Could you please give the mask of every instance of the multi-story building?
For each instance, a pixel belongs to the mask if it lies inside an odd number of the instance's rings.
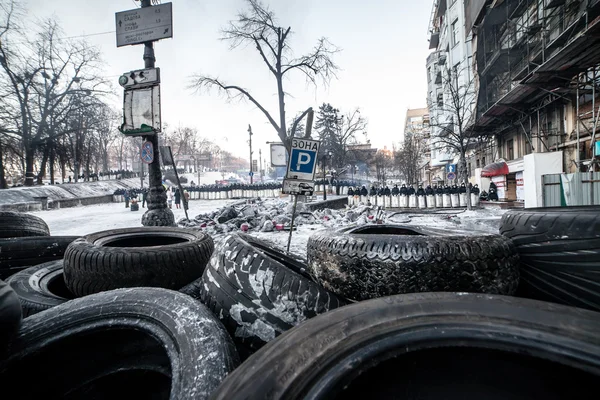
[[[505,168],[495,168],[487,173],[499,188],[499,197],[506,200],[525,200],[525,206],[541,206],[541,174],[586,171],[594,161],[593,147],[598,118],[598,92],[600,80],[600,0],[506,0],[502,2],[490,0],[463,0],[467,32],[472,36],[472,48],[479,83],[475,119],[472,128],[475,135],[486,139],[490,146],[479,150],[473,158],[475,168],[483,168],[491,162],[506,163]]]
[[[428,143],[430,154],[430,159],[428,175],[431,183],[446,183],[446,165],[458,163],[459,154],[455,149],[447,145],[442,138],[447,136],[448,129],[457,130],[456,121],[456,110],[452,111],[453,91],[449,88],[455,78],[458,86],[467,87],[473,83],[471,33],[465,30],[465,9],[462,1],[452,0],[434,0],[431,18],[429,24],[429,48],[433,50],[426,61],[428,86],[427,101],[431,125],[431,134]],[[465,104],[466,108],[470,111],[474,104]],[[448,78],[451,70],[452,79]],[[468,170],[467,175],[472,176]]]
[[[403,140],[410,136],[413,142],[414,148],[418,149],[419,153],[417,159],[417,182],[431,182],[430,166],[431,156],[431,151],[428,144],[430,139],[430,125],[428,107],[415,109],[407,109],[403,134]]]

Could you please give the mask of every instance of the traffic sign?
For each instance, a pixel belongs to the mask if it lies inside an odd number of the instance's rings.
[[[288,179],[284,179],[283,184],[283,190],[282,188],[283,193],[289,194],[308,195],[312,195],[314,191],[314,182],[310,181],[302,180]]]
[[[254,176],[254,172],[250,171],[249,174],[250,177],[253,177]]]
[[[145,163],[146,164],[150,164],[153,162],[154,158],[154,151],[152,142],[148,141],[146,141],[142,144],[140,154],[141,161]]]
[[[449,172],[447,175],[447,179],[449,180],[453,180],[456,179],[456,174],[453,172]]]
[[[298,138],[293,138],[292,141],[290,156],[288,163],[288,168],[286,177],[289,179],[294,179],[311,181],[313,180],[317,162],[317,158],[320,142],[314,140]]]
[[[146,69],[131,71],[120,76],[118,81],[120,85],[126,89],[130,89],[139,88],[156,85],[160,83],[160,68],[149,68]]]
[[[455,164],[450,164],[446,165],[446,172],[451,173],[456,173],[456,169],[457,165]]]
[[[145,7],[116,13],[116,29],[117,47],[139,44],[146,42],[169,38],[173,37],[172,26],[172,3],[166,3],[150,7]]]

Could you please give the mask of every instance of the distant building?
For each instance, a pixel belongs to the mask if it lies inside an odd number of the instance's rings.
[[[420,156],[417,163],[418,173],[418,182],[431,182],[430,165],[431,158],[430,141],[429,111],[427,107],[424,108],[408,109],[406,113],[404,130],[402,135],[403,141],[410,135],[418,143],[418,147],[420,151]]]

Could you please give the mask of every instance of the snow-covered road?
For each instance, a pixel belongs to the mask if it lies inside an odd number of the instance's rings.
[[[122,203],[110,203],[104,204],[35,212],[31,213],[43,219],[48,225],[52,235],[83,235],[95,232],[112,229],[141,226],[141,219],[146,209],[140,207],[139,211],[133,212]],[[224,200],[202,201],[190,201],[190,209],[187,213],[191,219],[198,214],[208,212],[239,200]],[[172,209],[176,221],[185,217],[184,209]]]

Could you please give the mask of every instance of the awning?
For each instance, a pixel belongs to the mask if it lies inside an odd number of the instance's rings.
[[[481,177],[490,177],[504,175],[509,175],[509,168],[506,162],[498,162],[496,163],[488,164],[482,169],[481,173]]]

